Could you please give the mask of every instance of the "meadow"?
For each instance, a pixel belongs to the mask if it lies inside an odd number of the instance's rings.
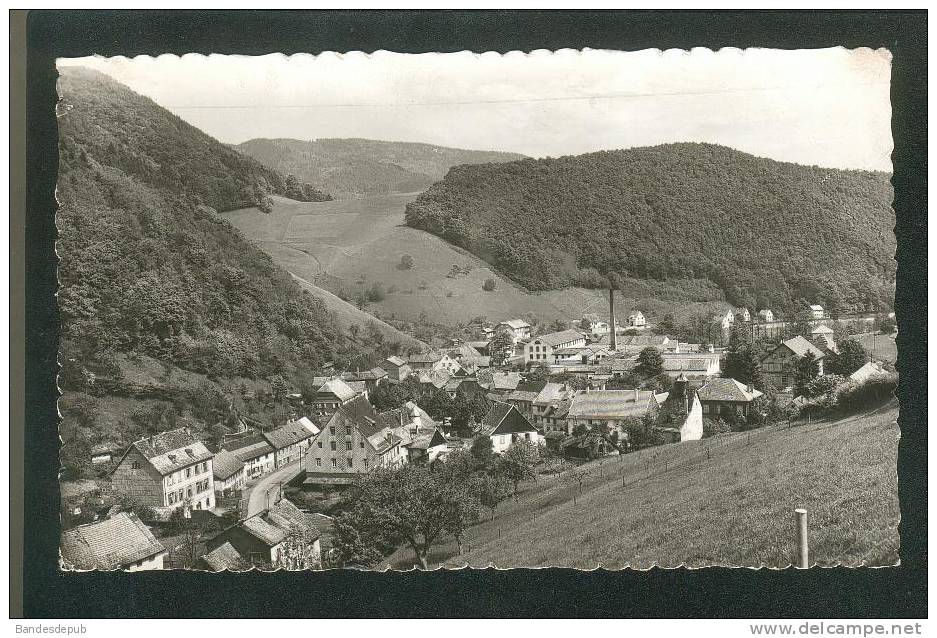
[[[895,565],[898,558],[897,408],[891,405],[863,415],[838,420],[779,426],[658,447],[619,457],[608,457],[579,467],[589,473],[581,488],[567,477],[542,477],[525,485],[515,501],[510,498],[497,508],[495,516],[467,530],[465,553],[459,557],[454,541],[437,545],[429,560],[436,567],[522,567],[623,568],[731,566],[784,568],[796,558],[794,508],[807,508],[811,564],[824,566]],[[389,558],[388,565],[405,569],[413,565],[412,551],[401,549]]]
[[[856,338],[865,349],[877,360],[895,363],[897,359],[896,335],[870,334],[857,335]]]
[[[496,321],[532,313],[543,323],[556,319],[577,320],[585,313],[607,313],[607,299],[605,291],[577,288],[531,293],[491,270],[486,262],[426,232],[404,226],[404,209],[418,194],[412,193],[314,203],[298,202],[276,196],[272,213],[266,214],[252,207],[223,214],[246,236],[297,277],[347,300],[379,283],[385,294],[382,300],[368,303],[364,310],[383,318],[417,321],[424,312],[432,322],[454,325],[481,316]],[[627,281],[616,303],[616,311],[625,319],[632,309],[641,309],[652,321],[670,312],[680,321],[695,313],[729,308],[722,301],[684,302],[677,288],[664,282]],[[413,268],[403,270],[399,265],[404,254],[413,256]],[[481,286],[489,277],[497,282],[494,291],[484,291]],[[458,266],[458,274],[452,274],[453,266]]]

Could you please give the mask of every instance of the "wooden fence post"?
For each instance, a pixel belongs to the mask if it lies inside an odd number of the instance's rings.
[[[807,513],[806,509],[795,509],[795,515],[798,543],[798,568],[805,569],[809,567],[809,554],[808,545],[807,522]]]

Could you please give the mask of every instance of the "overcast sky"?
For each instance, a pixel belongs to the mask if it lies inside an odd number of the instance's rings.
[[[352,137],[429,143],[464,148],[520,152],[537,158],[681,141],[713,142],[779,160],[833,167],[891,170],[891,148],[889,84],[891,55],[886,51],[832,49],[803,51],[695,49],[690,52],[543,51],[526,54],[468,53],[408,55],[387,52],[256,57],[195,55],[125,58],[82,58],[58,63],[94,67],[145,95],[223,142],[238,143],[257,137],[311,139],[327,137]]]

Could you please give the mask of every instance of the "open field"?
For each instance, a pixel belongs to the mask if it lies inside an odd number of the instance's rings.
[[[892,565],[897,562],[899,513],[896,468],[898,435],[897,408],[891,405],[865,415],[807,425],[781,426],[654,448],[621,457],[610,457],[581,466],[591,472],[579,497],[577,485],[562,478],[543,478],[526,484],[516,501],[509,499],[499,506],[495,518],[470,528],[466,536],[467,552],[460,558],[454,542],[437,546],[429,557],[433,566],[512,567],[638,568],[716,565],[786,567],[796,555],[793,509],[807,508],[812,565]],[[400,549],[388,561],[396,568],[412,567],[412,550]]]
[[[865,349],[872,354],[875,359],[893,363],[897,361],[897,348],[895,339],[897,335],[870,334],[856,335],[856,338]]]
[[[602,291],[577,288],[531,294],[490,270],[484,261],[430,234],[403,226],[405,205],[416,197],[416,193],[312,203],[305,203],[274,197],[274,209],[269,215],[252,208],[228,212],[223,215],[283,267],[310,284],[349,298],[379,282],[387,292],[383,301],[368,304],[366,309],[378,316],[416,321],[423,312],[434,322],[454,324],[464,323],[477,316],[500,320],[531,312],[542,321],[579,319],[586,312],[606,313],[607,299]],[[669,302],[654,298],[640,282],[634,282],[633,290],[623,290],[615,306],[624,319],[632,308],[640,308],[652,322],[667,312],[673,312],[678,320],[697,312],[729,308],[724,302]],[[408,271],[397,268],[404,253],[414,257],[414,267]],[[484,292],[481,286],[488,277],[497,281],[496,291]],[[447,277],[454,264],[466,272],[454,278]]]

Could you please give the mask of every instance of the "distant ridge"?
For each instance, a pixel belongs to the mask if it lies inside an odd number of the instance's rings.
[[[381,141],[357,138],[325,138],[307,141],[291,139],[268,139],[258,138],[234,146],[238,151],[252,157],[266,166],[282,173],[295,175],[299,180],[319,184],[335,196],[344,198],[421,191],[443,178],[452,166],[463,164],[479,164],[511,161],[525,158],[521,154],[492,151],[464,150],[423,143]]]
[[[832,309],[866,311],[893,305],[896,263],[891,184],[887,173],[829,169],[779,162],[711,144],[681,143],[564,157],[456,167],[407,207],[406,224],[435,234],[478,255],[511,278],[532,290],[550,290],[573,285],[602,286],[605,273],[660,280],[705,278],[720,286],[729,302],[750,307],[786,308],[802,297]]]

